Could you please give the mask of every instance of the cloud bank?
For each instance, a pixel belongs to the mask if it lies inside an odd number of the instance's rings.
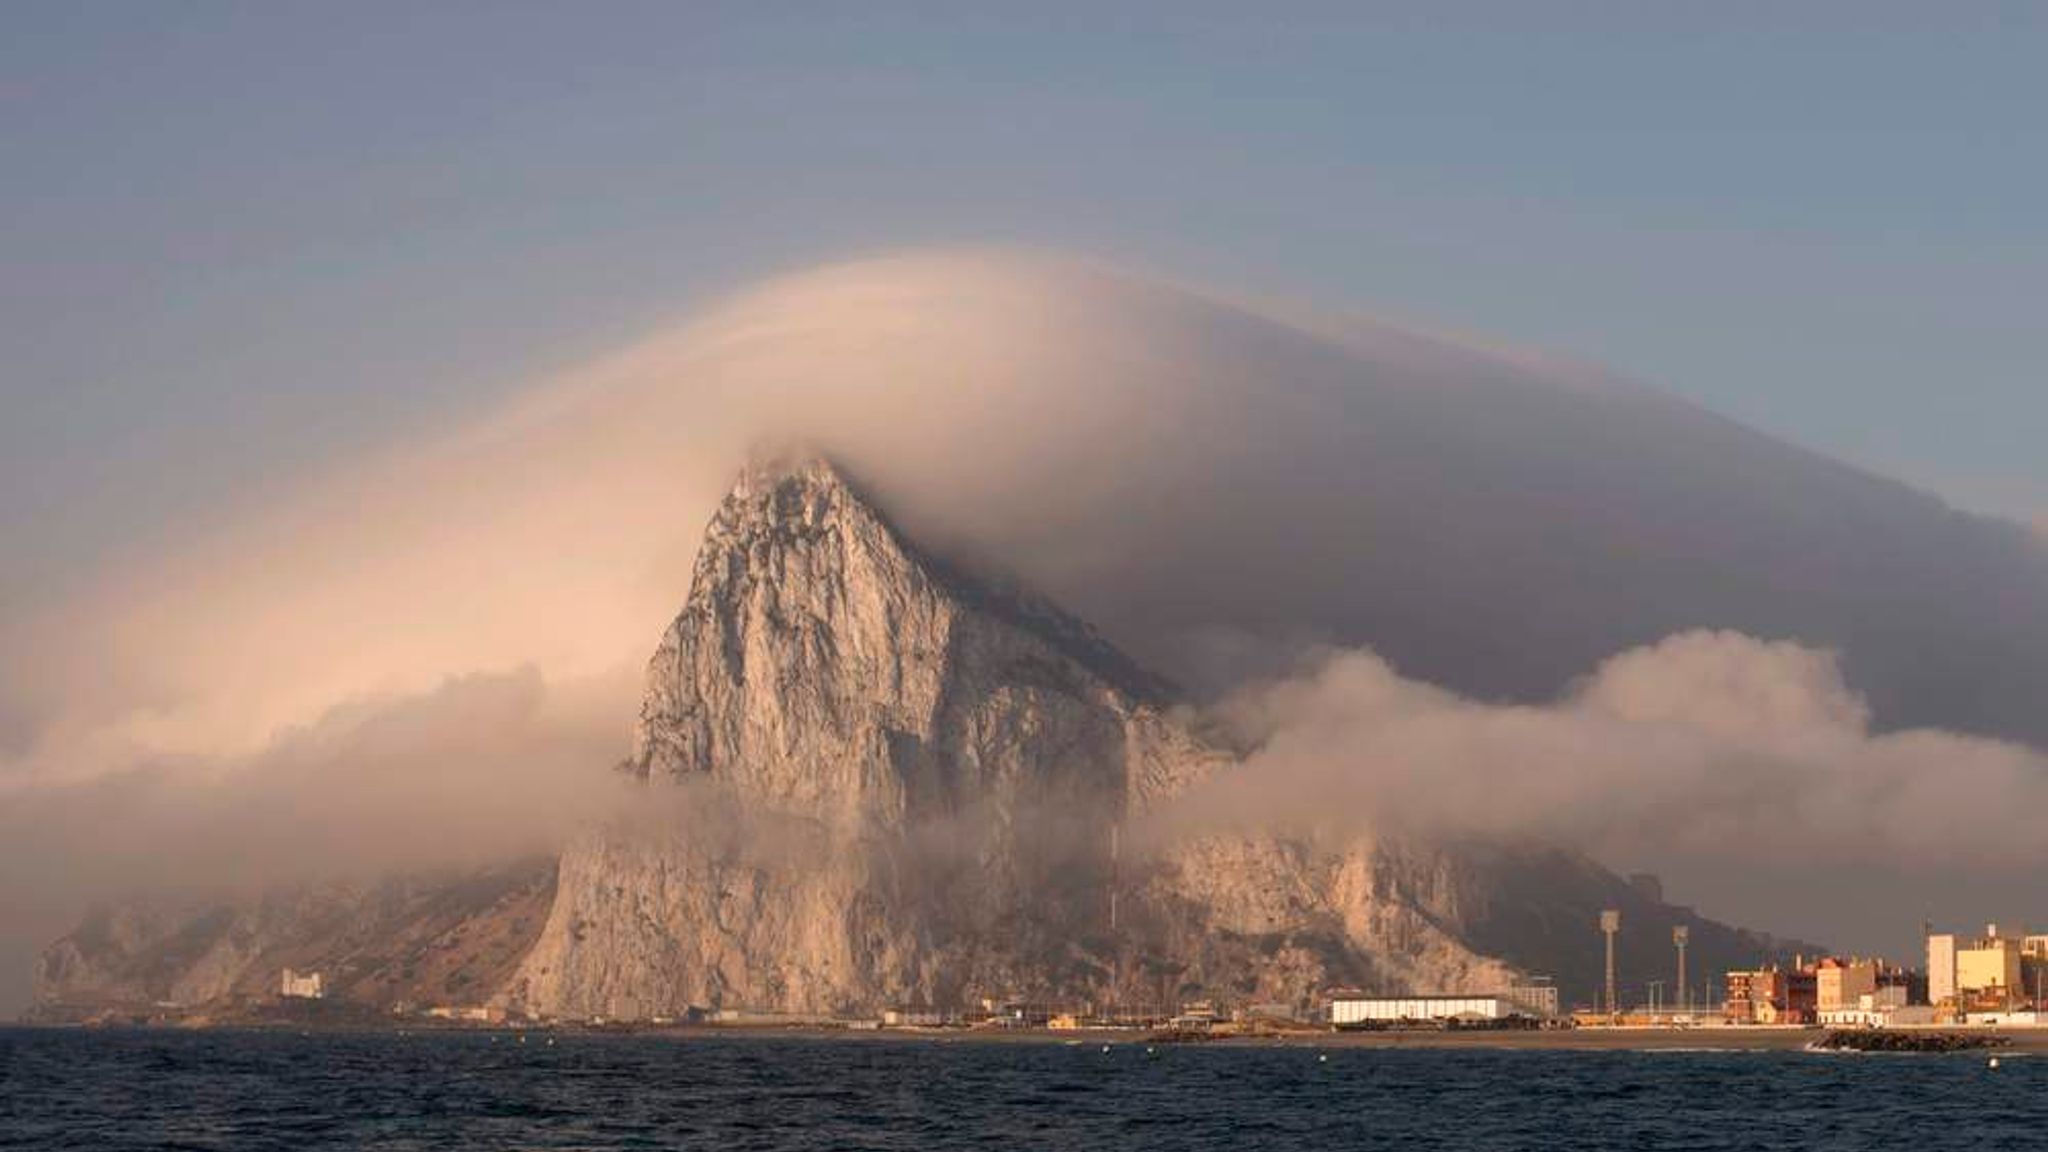
[[[1180,679],[1214,691],[1278,667],[1308,644],[1369,645],[1422,678],[1485,697],[1543,700],[1601,658],[1692,626],[1724,627],[1836,649],[1883,726],[1924,724],[2048,741],[2048,565],[2024,530],[1963,516],[1909,489],[1816,457],[1600,373],[1359,321],[1283,319],[1085,263],[1004,253],[967,252],[862,261],[773,282],[533,391],[497,416],[357,460],[237,511],[59,603],[0,616],[0,777],[80,777],[151,758],[250,753],[290,726],[361,697],[424,692],[448,678],[534,665],[550,677],[592,676],[639,660],[684,595],[696,537],[732,473],[760,439],[805,439],[845,459],[919,535],[1013,569]]]
[[[1370,650],[1322,654],[1303,675],[1243,691],[1222,710],[1257,750],[1246,762],[1161,816],[1168,828],[1318,826],[1349,821],[1428,836],[1541,837],[1584,846],[1607,858],[1640,861],[1717,855],[1794,874],[1815,862],[1878,868],[1905,857],[1923,866],[2018,869],[2041,862],[2035,821],[2048,806],[2048,756],[2026,746],[1932,730],[1873,732],[1868,704],[1845,682],[1832,653],[1725,632],[1684,633],[1610,658],[1555,703],[1534,706],[1479,703],[1403,677]]]

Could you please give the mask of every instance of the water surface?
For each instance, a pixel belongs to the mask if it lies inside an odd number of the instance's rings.
[[[744,1037],[563,1036],[450,1033],[360,1035],[0,1030],[0,1149],[644,1149],[1256,1148],[1677,1149],[2048,1148],[2048,1057],[2004,1056],[1994,1072],[1983,1055],[1869,1056],[1752,1052],[1613,1052],[1164,1047],[1149,1053],[1142,1042],[1081,1045]]]

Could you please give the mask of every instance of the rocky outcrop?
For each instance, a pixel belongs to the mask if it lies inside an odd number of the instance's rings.
[[[1331,981],[1389,987],[1500,988],[1511,970],[1458,939],[1463,877],[1445,860],[1405,856],[1360,839],[1332,848],[1261,836],[1212,836],[1118,856],[1117,829],[1234,761],[1233,751],[1203,734],[1170,692],[1083,624],[1040,598],[932,555],[909,540],[831,463],[803,459],[750,468],[718,511],[700,551],[690,597],[653,657],[631,770],[672,813],[658,827],[594,831],[565,853],[555,910],[507,999],[541,1014],[635,1017],[717,1006],[816,1012],[911,1004],[958,1005],[981,995],[1156,1002],[1195,990],[1300,1002]]]

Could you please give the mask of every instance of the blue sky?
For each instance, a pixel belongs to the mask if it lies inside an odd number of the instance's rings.
[[[2048,377],[2040,350],[2048,292],[2048,9],[2027,5],[1617,5],[1211,6],[713,5],[51,4],[11,4],[0,54],[0,519],[10,586],[53,587],[307,466],[413,427],[447,421],[760,275],[878,249],[990,241],[1089,251],[1235,291],[1305,296],[1589,357],[1795,440],[1933,487],[1971,507],[2025,517],[2048,516]]]

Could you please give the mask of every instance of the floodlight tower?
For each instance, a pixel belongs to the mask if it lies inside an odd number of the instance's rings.
[[[1116,935],[1118,927],[1118,895],[1120,884],[1120,824],[1112,823],[1110,831],[1110,861],[1109,920],[1112,937]]]
[[[1119,894],[1121,882],[1120,859],[1120,823],[1112,822],[1110,829],[1110,881],[1108,897],[1109,928],[1112,953],[1112,977],[1110,997],[1111,1003],[1110,1016],[1114,1019],[1117,1008],[1121,1006],[1122,963],[1124,956],[1124,943],[1119,931]]]
[[[1672,928],[1672,938],[1677,954],[1677,989],[1678,1011],[1682,1013],[1690,1013],[1687,979],[1686,953],[1689,941],[1689,925],[1677,925]]]
[[[1618,1015],[1618,1006],[1616,976],[1615,942],[1620,926],[1620,910],[1608,908],[1601,913],[1600,926],[1605,938],[1606,949],[1605,954],[1605,988],[1608,1013],[1610,1017]]]

